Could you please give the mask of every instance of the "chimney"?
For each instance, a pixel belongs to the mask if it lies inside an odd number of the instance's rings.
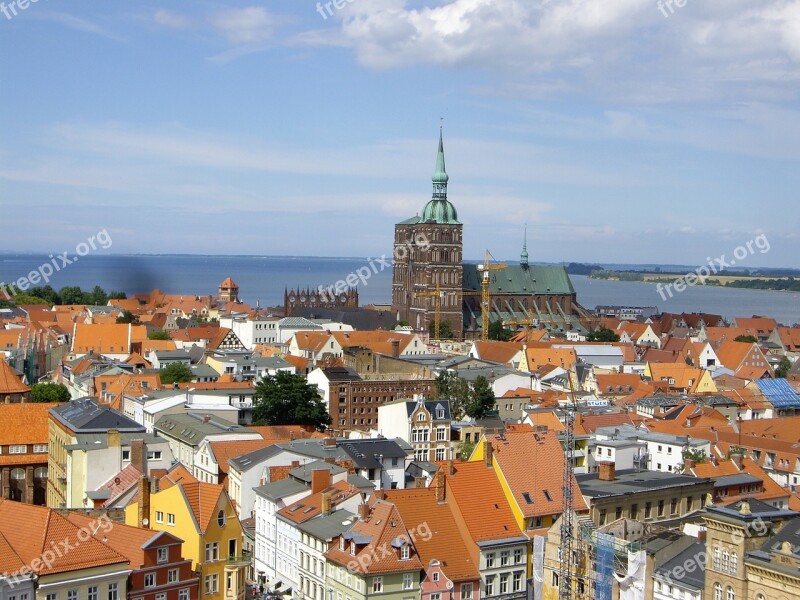
[[[133,466],[146,475],[147,475],[146,462],[146,451],[144,441],[140,439],[131,440],[130,445],[130,464]]]
[[[703,542],[705,542],[706,541],[707,531],[703,530],[698,532],[698,541]]]
[[[391,342],[392,353],[392,357],[397,358],[400,356],[400,341],[398,340],[394,340],[394,338]]]
[[[696,462],[693,460],[689,459],[685,459],[684,464],[684,472],[687,473],[696,467]]]
[[[208,423],[210,421],[211,417],[209,415],[205,415],[203,418],[203,423]]]
[[[450,476],[454,476],[455,474],[454,460],[451,458],[448,462],[448,467],[447,474]]]
[[[740,453],[735,453],[731,455],[731,459],[734,463],[736,465],[737,469],[741,471],[743,467],[743,455]]]
[[[337,443],[335,438],[328,437],[323,439],[323,446],[327,448],[328,447],[336,447]]]
[[[150,481],[146,475],[142,475],[138,482],[138,526],[141,528],[150,528]]]
[[[493,449],[491,443],[488,439],[484,439],[484,458],[486,467],[493,467]]]
[[[107,444],[109,448],[116,447],[120,447],[121,443],[121,437],[120,433],[118,429],[109,429],[107,433]]]
[[[298,460],[292,460],[291,463],[291,469],[295,469],[300,467],[300,461]]]
[[[599,469],[599,481],[615,481],[615,463],[607,461],[598,463]]]
[[[426,486],[426,478],[424,477],[416,477],[414,481],[415,485],[413,486],[416,488],[425,488]]]
[[[365,502],[364,502],[359,505],[358,512],[359,517],[362,521],[366,521],[369,517],[370,511],[369,505]]]
[[[328,469],[313,469],[311,475],[311,493],[314,494],[321,492],[331,485],[331,471]]]
[[[440,468],[437,472],[435,477],[435,481],[436,499],[438,503],[444,503],[446,498],[446,474],[443,469]]]
[[[321,510],[322,516],[327,516],[331,514],[332,510],[332,503],[331,494],[328,492],[323,492],[321,499]]]

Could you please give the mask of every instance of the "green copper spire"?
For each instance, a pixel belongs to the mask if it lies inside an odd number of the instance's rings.
[[[522,251],[521,256],[520,265],[525,269],[527,269],[529,265],[528,261],[529,257],[527,249],[527,226],[525,223],[524,234],[524,238]]]
[[[432,199],[428,202],[423,211],[421,222],[431,222],[441,224],[459,224],[456,208],[447,200],[447,186],[449,179],[445,169],[445,161],[443,143],[443,135],[442,128],[440,125],[440,133],[435,172],[432,177],[433,187]]]

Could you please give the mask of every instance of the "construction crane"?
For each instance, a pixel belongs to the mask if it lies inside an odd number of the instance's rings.
[[[522,319],[518,319],[514,318],[507,320],[503,322],[504,325],[508,325],[514,327],[520,326],[525,326],[530,327],[535,325],[539,322],[533,316],[530,310],[526,310],[526,318]]]
[[[434,339],[439,340],[440,338],[441,312],[441,308],[443,293],[441,292],[439,284],[437,282],[435,291],[414,292],[417,297],[429,297],[434,299],[434,307],[435,311],[434,316]]]
[[[488,339],[490,304],[490,271],[505,269],[508,265],[501,263],[490,264],[490,259],[493,258],[487,248],[485,255],[484,263],[478,265],[478,269],[482,274],[481,286],[482,298],[481,304],[482,308],[481,312],[482,322],[481,341],[487,341]]]
[[[573,555],[573,542],[576,536],[573,491],[574,472],[572,462],[575,451],[575,420],[578,407],[571,375],[571,368],[567,371],[562,360],[562,368],[565,368],[570,388],[570,395],[571,403],[567,405],[565,412],[565,422],[564,447],[565,453],[562,477],[562,486],[563,502],[560,533],[559,588],[559,600],[570,600],[574,599],[573,582],[575,571],[575,561]]]

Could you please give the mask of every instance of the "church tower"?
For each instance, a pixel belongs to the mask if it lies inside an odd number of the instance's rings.
[[[441,323],[449,322],[456,339],[463,339],[463,322],[462,299],[463,295],[462,236],[463,225],[458,220],[457,211],[446,195],[449,178],[446,172],[442,129],[440,133],[431,200],[426,204],[421,214],[399,223],[395,227],[392,297],[393,309],[398,320],[407,321],[414,329],[427,329],[434,320],[436,299],[429,296],[419,296],[420,292],[435,292],[438,284],[441,295]]]

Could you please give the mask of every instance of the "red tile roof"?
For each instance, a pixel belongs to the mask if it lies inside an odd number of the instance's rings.
[[[5,394],[24,394],[30,392],[30,388],[26,386],[1,356],[0,357],[0,395]]]
[[[58,403],[17,403],[13,404],[0,404],[0,446],[13,445],[20,445],[47,444],[49,437],[49,409],[58,406]]]

